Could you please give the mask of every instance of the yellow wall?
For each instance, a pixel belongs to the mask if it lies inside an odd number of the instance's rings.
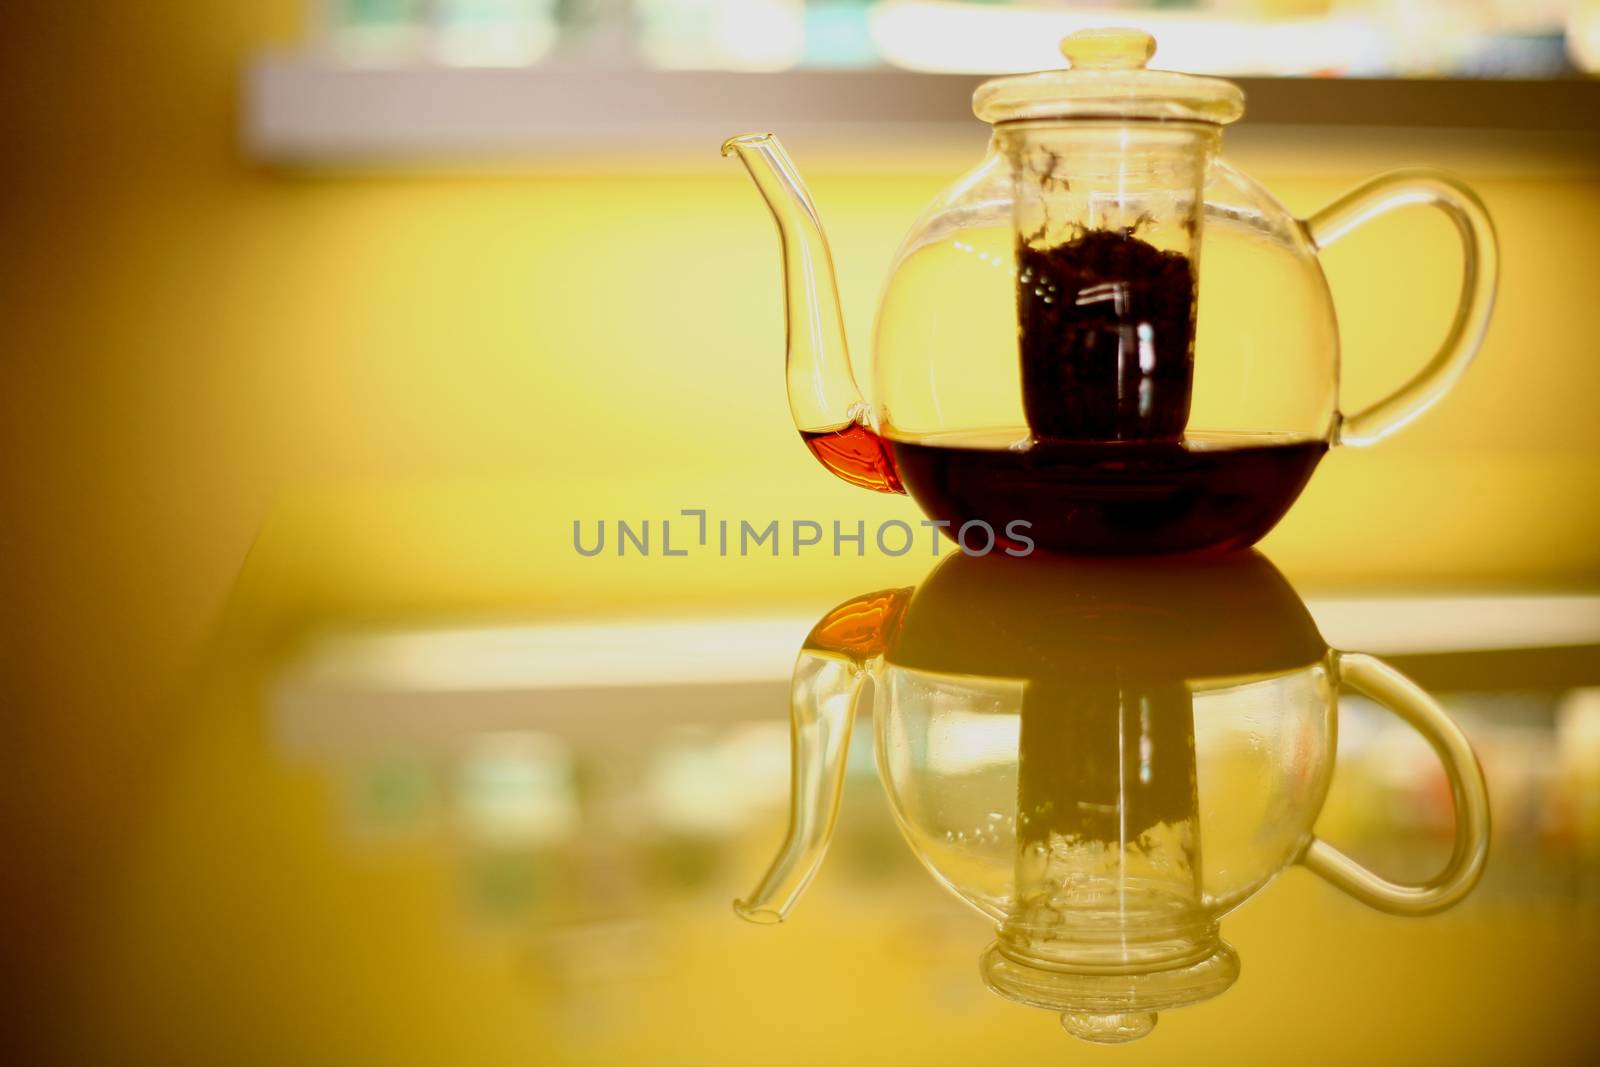
[[[176,0],[159,6],[103,3],[9,5],[0,40],[1,233],[0,460],[5,498],[3,646],[10,707],[5,786],[28,811],[17,927],[32,932],[41,989],[70,967],[75,886],[134,811],[150,755],[172,728],[171,695],[273,500],[309,487],[366,485],[348,500],[404,498],[422,526],[437,520],[426,485],[520,494],[514,524],[481,556],[409,578],[387,569],[414,534],[368,519],[400,547],[389,557],[354,550],[334,561],[351,581],[414,583],[419,604],[509,582],[558,608],[593,585],[562,553],[572,512],[613,516],[697,503],[673,491],[686,477],[709,505],[740,515],[747,486],[802,513],[912,516],[909,503],[863,499],[823,479],[788,430],[778,368],[781,334],[773,235],[742,175],[711,160],[705,172],[314,179],[271,174],[240,161],[234,143],[238,65],[256,48],[299,32],[296,0],[231,5]],[[1600,368],[1590,349],[1600,327],[1592,254],[1600,223],[1593,170],[1554,178],[1533,169],[1476,181],[1502,226],[1505,274],[1501,311],[1480,365],[1444,407],[1377,452],[1332,456],[1299,507],[1265,548],[1288,569],[1328,581],[1472,580],[1506,584],[1593,583],[1600,575],[1599,442],[1591,429]],[[1436,220],[1400,220],[1337,248],[1328,262],[1347,319],[1350,393],[1358,400],[1405,376],[1440,328],[1453,284],[1450,236]],[[811,176],[833,236],[857,351],[863,352],[882,271],[905,226],[949,172],[858,173],[826,162]],[[730,602],[790,591],[808,581],[806,568],[744,590],[708,565],[676,580],[713,582]],[[1272,181],[1290,207],[1308,211],[1347,184],[1342,176]],[[627,610],[629,582],[616,577],[599,603]],[[1413,320],[1409,293],[1438,306]]]

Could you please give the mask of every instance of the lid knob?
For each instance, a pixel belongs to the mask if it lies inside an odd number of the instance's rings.
[[[1073,70],[1130,70],[1142,68],[1155,53],[1156,41],[1151,35],[1140,30],[1128,28],[1101,28],[1078,31],[1062,39],[1059,48]]]
[[[1066,1031],[1079,1039],[1098,1044],[1118,1044],[1134,1041],[1149,1035],[1157,1023],[1157,1012],[1110,1013],[1106,1014],[1068,1012],[1061,1013],[1060,1021]]]

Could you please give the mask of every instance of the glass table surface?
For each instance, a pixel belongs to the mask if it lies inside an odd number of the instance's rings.
[[[98,897],[82,1053],[97,1062],[396,1063],[1090,1062],[1594,1062],[1600,1038],[1600,598],[1587,591],[1309,583],[1260,553],[1209,564],[1112,566],[962,558],[826,559],[767,582],[792,560],[751,560],[715,589],[690,562],[570,559],[591,601],[549,591],[560,578],[492,581],[505,559],[449,536],[383,539],[312,508],[279,512],[244,565],[153,776],[159,786]],[[1454,867],[1456,883],[1422,905],[1372,896],[1307,860],[1313,835],[1386,886],[1424,885]],[[1476,755],[1453,767],[1440,735],[1457,729]],[[1464,828],[1477,780],[1487,789],[1487,822]]]

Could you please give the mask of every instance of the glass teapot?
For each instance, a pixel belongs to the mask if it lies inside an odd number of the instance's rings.
[[[722,148],[744,162],[779,226],[786,290],[788,395],[794,422],[817,459],[845,481],[879,491],[908,492],[931,518],[960,526],[979,519],[998,531],[1020,519],[1039,548],[1068,553],[1177,552],[1250,546],[1272,528],[1293,503],[1330,444],[1370,445],[1410,421],[1446,393],[1474,358],[1488,325],[1496,284],[1495,237],[1485,207],[1469,189],[1442,171],[1410,169],[1377,176],[1304,221],[1291,216],[1263,187],[1220,158],[1221,128],[1243,114],[1243,93],[1232,82],[1144,68],[1156,48],[1151,36],[1131,29],[1074,33],[1061,44],[1070,69],[987,80],[974,94],[974,112],[994,127],[987,156],[928,207],[899,249],[879,310],[872,360],[875,406],[865,404],[852,375],[828,244],[810,195],[775,136],[734,136]],[[1339,329],[1317,253],[1365,221],[1407,204],[1430,204],[1448,214],[1463,240],[1464,270],[1455,320],[1438,352],[1395,394],[1353,415],[1338,411]]]
[[[1330,651],[1298,596],[1264,557],[1250,551],[1213,559],[1170,559],[1134,568],[1123,562],[953,555],[917,588],[868,593],[834,609],[812,629],[793,672],[791,818],[786,839],[762,881],[735,909],[752,922],[777,922],[789,911],[819,868],[837,818],[854,713],[868,677],[872,679],[876,762],[894,816],[910,849],[942,885],[997,924],[995,940],[981,956],[984,981],[1006,999],[1058,1012],[1069,1033],[1096,1042],[1125,1041],[1150,1032],[1159,1011],[1203,1001],[1227,989],[1238,973],[1238,956],[1220,937],[1219,920],[1292,864],[1300,863],[1363,903],[1399,915],[1422,915],[1452,906],[1476,885],[1488,853],[1488,802],[1482,773],[1466,740],[1439,705],[1400,673],[1368,655]],[[1335,766],[1338,694],[1346,686],[1391,709],[1427,739],[1444,765],[1456,812],[1452,854],[1438,875],[1421,885],[1395,884],[1359,865],[1313,833]]]

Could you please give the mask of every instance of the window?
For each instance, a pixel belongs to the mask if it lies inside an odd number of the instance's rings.
[[[887,67],[945,73],[992,73],[1036,69],[1059,64],[1054,42],[1067,31],[1092,25],[1127,24],[1149,29],[1163,43],[1157,65],[1233,76],[1340,75],[1370,77],[1554,77],[1600,66],[1600,4],[1590,0],[1167,0],[1076,2],[984,0],[320,0],[317,20],[323,49],[332,60],[360,65],[426,63],[466,67],[582,63],[697,70],[865,69]]]

